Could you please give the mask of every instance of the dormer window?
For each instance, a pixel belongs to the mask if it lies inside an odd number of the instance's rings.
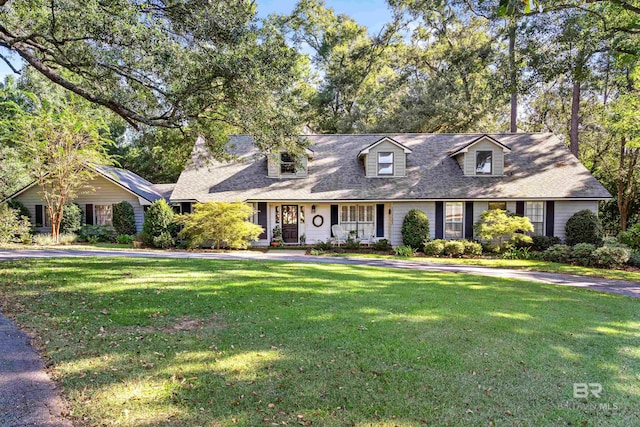
[[[476,151],[476,175],[492,175],[492,151]]]
[[[394,152],[378,152],[378,175],[394,175]]]
[[[296,166],[294,157],[285,152],[280,154],[280,171],[281,175],[294,174],[296,173]]]

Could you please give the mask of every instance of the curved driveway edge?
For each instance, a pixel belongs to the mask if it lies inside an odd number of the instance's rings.
[[[256,252],[252,251],[221,253],[166,251],[79,250],[75,249],[30,250],[0,250],[0,261],[31,258],[78,257],[101,257],[110,256],[155,258],[198,259],[244,260],[276,261],[333,264],[370,266],[375,267],[407,269],[421,271],[431,271],[460,273],[493,277],[506,278],[550,284],[585,288],[602,292],[640,298],[640,282],[636,282],[565,274],[502,268],[462,265],[429,263],[406,260],[329,257],[304,255],[298,251],[286,251]]]
[[[18,330],[14,323],[0,315],[0,425],[16,427],[28,426],[71,427],[72,423],[62,417],[64,405],[58,394],[54,383],[45,372],[42,362],[35,350],[30,346],[28,337],[22,332]]]

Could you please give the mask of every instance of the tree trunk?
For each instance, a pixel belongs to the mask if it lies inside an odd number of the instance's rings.
[[[618,176],[617,193],[617,202],[620,218],[620,230],[624,232],[627,228],[627,224],[630,213],[631,202],[637,191],[635,180],[635,173],[636,167],[640,153],[639,149],[628,149],[626,146],[626,137],[621,139]]]
[[[579,153],[579,136],[578,132],[579,120],[579,109],[580,103],[581,89],[580,82],[577,77],[574,77],[572,96],[571,114],[570,127],[570,149],[573,155],[578,159]]]
[[[510,127],[510,133],[516,133],[517,131],[517,73],[515,61],[515,49],[516,27],[515,19],[511,19],[509,26],[509,62],[510,84]]]

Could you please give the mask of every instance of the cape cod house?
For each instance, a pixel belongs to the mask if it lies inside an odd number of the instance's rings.
[[[213,160],[202,139],[196,140],[191,159],[180,176],[169,198],[183,212],[190,212],[194,202],[221,201],[245,201],[253,204],[257,212],[253,220],[265,229],[257,244],[268,245],[275,225],[281,227],[285,243],[298,244],[303,234],[307,243],[329,240],[335,223],[364,240],[388,239],[393,245],[402,244],[401,229],[403,218],[410,209],[420,209],[429,217],[431,237],[448,239],[473,238],[473,225],[486,209],[505,209],[530,218],[537,234],[564,238],[566,221],[575,212],[588,208],[597,213],[599,201],[611,198],[610,194],[570,152],[561,140],[549,133],[530,134],[370,134],[348,135],[308,135],[310,146],[299,159],[285,152],[264,155],[257,150],[248,136],[231,136],[227,147],[238,159],[227,163]]]

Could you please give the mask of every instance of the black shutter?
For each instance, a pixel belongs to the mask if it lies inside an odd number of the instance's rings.
[[[516,215],[523,216],[524,216],[524,201],[516,201]]]
[[[435,226],[435,239],[442,239],[444,236],[443,218],[444,216],[444,203],[441,201],[436,201],[435,212],[436,217]]]
[[[43,219],[43,205],[35,205],[35,226],[38,227],[42,227],[44,223]]]
[[[267,239],[267,202],[258,202],[258,224],[263,228],[263,232],[259,235],[259,239]]]
[[[331,214],[330,223],[331,227],[338,224],[339,213],[338,209],[338,205],[331,205]],[[331,231],[331,237],[335,237],[333,235],[333,231]]]
[[[86,204],[85,207],[85,221],[87,225],[93,225],[94,223],[94,219],[93,204]]]
[[[191,209],[192,207],[192,206],[190,202],[182,202],[181,204],[181,208],[182,214],[189,214],[193,211]]]
[[[384,237],[384,232],[385,224],[384,220],[385,214],[385,205],[383,204],[377,204],[376,207],[376,237]]]
[[[464,235],[465,239],[472,240],[473,238],[473,217],[474,213],[473,208],[474,202],[465,202],[465,210],[464,214],[465,220],[465,228]]]
[[[555,201],[546,201],[546,236],[551,237],[555,236],[554,235],[555,215],[554,211],[555,207]]]

